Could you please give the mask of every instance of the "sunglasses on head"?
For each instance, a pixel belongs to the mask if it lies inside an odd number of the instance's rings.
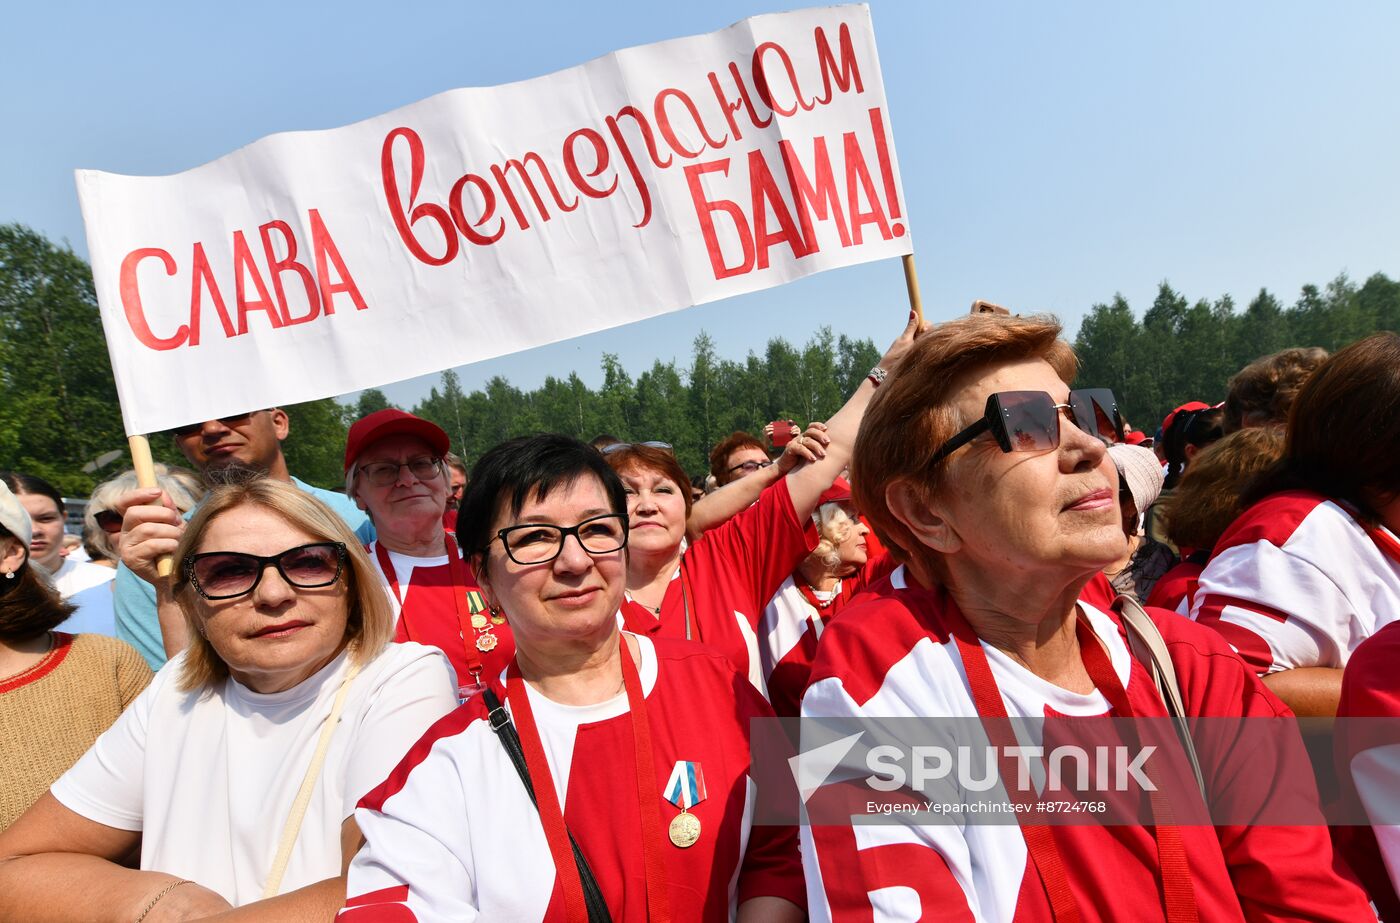
[[[604,446],[599,450],[602,454],[607,455],[636,446],[660,449],[666,451],[673,451],[673,446],[669,443],[661,441],[646,441],[637,443],[620,442]]]
[[[309,589],[331,585],[339,579],[347,554],[346,545],[336,542],[319,542],[294,547],[275,555],[261,556],[238,552],[208,552],[186,556],[182,562],[184,574],[196,591],[207,600],[221,600],[246,595],[257,587],[269,565],[275,567],[285,582],[296,588]]]
[[[1069,409],[1072,421],[1083,431],[1109,444],[1121,442],[1124,437],[1124,424],[1112,391],[1108,389],[1082,389],[1069,392],[1068,402],[1060,405],[1044,391],[1011,391],[994,393],[989,396],[983,417],[954,436],[935,453],[931,461],[938,462],[985,432],[991,432],[1003,452],[1039,452],[1058,448],[1060,441],[1060,412]]]

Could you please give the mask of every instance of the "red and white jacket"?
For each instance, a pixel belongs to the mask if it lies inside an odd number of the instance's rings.
[[[911,817],[903,823],[802,826],[801,833],[811,919],[853,921],[936,919],[955,921],[1046,921],[1052,917],[1049,903],[1019,826],[987,824],[919,824]],[[950,621],[946,593],[916,586],[902,567],[852,605],[827,627],[802,706],[803,718],[975,717],[977,712]],[[1194,897],[1201,921],[1258,920],[1362,920],[1368,910],[1360,890],[1332,872],[1330,843],[1318,811],[1318,827],[1178,826],[1190,865]],[[1068,886],[1083,920],[1162,920],[1153,835],[1143,826],[1073,825],[1050,828],[1063,860]],[[1192,715],[1277,717],[1289,713],[1215,633],[1161,609],[1150,614],[1166,639],[1187,709]],[[1112,711],[1099,690],[1083,696],[1047,683],[995,648],[981,644],[1010,717],[1097,716]],[[1117,617],[1080,602],[1091,629],[1102,642],[1136,716],[1163,717],[1166,711],[1147,671],[1131,657]],[[1211,798],[1230,797],[1233,786],[1252,786],[1251,803],[1276,797],[1243,768],[1208,777]]]
[[[1287,491],[1267,497],[1242,514],[1222,536],[1198,582],[1191,617],[1217,630],[1260,675],[1298,667],[1345,667],[1352,651],[1381,627],[1400,616],[1400,557],[1391,557],[1382,548],[1387,541],[1400,553],[1400,542],[1383,527],[1374,539],[1343,507],[1321,495],[1304,491]]]
[[[858,573],[839,582],[836,595],[824,607],[814,604],[802,576],[796,572],[787,578],[765,608],[759,631],[760,643],[759,652],[769,699],[778,717],[796,717],[825,625],[860,593],[892,571],[897,564],[886,551],[869,560]]]
[[[363,799],[354,816],[367,841],[348,872],[348,903],[337,918],[343,923],[373,921],[459,923],[476,920],[563,921],[564,900],[539,814],[490,724],[482,697],[478,695],[429,730],[382,785]],[[698,762],[708,795],[690,810],[701,823],[700,841],[685,849],[663,842],[670,906],[675,920],[731,921],[739,903],[757,896],[774,896],[805,904],[795,828],[752,824],[754,785],[749,776],[749,721],[773,715],[765,700],[715,652],[697,644],[640,637],[639,677],[646,700],[658,783],[664,785],[678,761]],[[560,706],[528,688],[531,706],[566,822],[596,876],[615,921],[642,921],[647,916],[646,878],[631,731],[625,694],[595,706]],[[663,824],[679,811],[657,790]]]
[[[654,637],[686,638],[687,615],[690,623],[690,640],[702,642],[721,652],[748,681],[766,695],[766,684],[760,656],[759,626],[766,604],[815,544],[815,533],[797,518],[785,477],[763,491],[758,501],[723,524],[702,534],[682,555],[680,569],[665,593],[659,617],[628,598],[621,609],[627,631]]]

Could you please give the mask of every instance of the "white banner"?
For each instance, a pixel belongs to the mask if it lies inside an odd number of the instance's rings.
[[[776,285],[819,271],[911,252],[911,241],[869,11],[863,4],[759,16],[709,35],[626,49],[556,74],[498,87],[453,90],[342,129],[272,135],[209,164],[169,177],[132,177],[82,170],[76,175],[99,302],[128,435],[147,433],[258,408],[322,398],[421,375]]]

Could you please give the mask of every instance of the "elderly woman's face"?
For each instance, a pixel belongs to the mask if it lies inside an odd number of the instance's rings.
[[[430,445],[420,438],[406,435],[392,435],[374,442],[363,451],[357,461],[358,473],[355,482],[355,499],[360,508],[368,511],[377,527],[422,521],[435,523],[443,517],[450,486],[439,463],[430,476],[422,477],[415,475],[411,467],[414,462],[423,467],[424,461],[437,458]]]
[[[629,545],[634,552],[670,553],[679,548],[686,530],[685,497],[683,493],[690,488],[678,485],[665,474],[646,467],[635,467],[619,474],[626,491],[630,528]]]
[[[1059,447],[1045,452],[1002,452],[991,434],[984,434],[950,457],[943,488],[935,502],[955,537],[954,553],[965,555],[967,562],[1011,577],[1018,572],[1083,570],[1087,575],[1115,561],[1127,550],[1117,500],[1118,476],[1104,444],[1076,426],[1061,413]],[[1069,388],[1046,361],[1036,359],[991,368],[968,380],[953,402],[966,424],[981,418],[990,394],[1003,391],[1036,390],[1048,392],[1057,404],[1067,402]]]
[[[490,603],[502,610],[512,629],[518,647],[527,654],[538,654],[556,646],[604,641],[614,631],[625,584],[625,549],[595,555],[585,550],[576,536],[565,536],[557,557],[543,563],[519,564],[509,557],[500,538],[489,543],[483,568],[478,569],[478,579]],[[511,516],[508,505],[504,505],[491,527],[491,534],[524,524],[544,524],[568,528],[614,512],[601,480],[589,473],[566,485],[558,485],[542,500],[532,494],[517,515]],[[598,540],[591,530],[589,541]]]
[[[310,677],[333,659],[346,644],[347,616],[347,572],[331,585],[309,589],[294,587],[285,580],[275,566],[266,567],[252,592],[231,599],[211,600],[195,597],[206,637],[236,680],[258,693],[285,691]],[[302,545],[324,541],[293,526],[277,514],[260,506],[244,505],[225,511],[209,524],[195,553],[231,551],[269,557]]]

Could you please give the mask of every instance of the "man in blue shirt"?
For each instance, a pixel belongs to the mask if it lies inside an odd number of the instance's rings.
[[[286,412],[275,407],[176,428],[173,433],[175,444],[210,485],[252,476],[264,476],[290,482],[326,503],[366,542],[373,538],[373,528],[364,512],[342,494],[310,486],[290,475],[281,446],[291,430]],[[187,644],[184,619],[170,595],[167,580],[156,579],[153,573],[138,575],[122,564],[118,570],[114,588],[117,637],[135,647],[155,670]],[[170,527],[174,511],[150,505],[136,505],[129,508],[123,526],[128,530],[149,522],[152,528]],[[131,493],[137,504],[153,504],[159,492],[153,489]],[[176,536],[183,524],[175,519],[176,528],[168,533]],[[151,579],[165,585],[157,590]]]

